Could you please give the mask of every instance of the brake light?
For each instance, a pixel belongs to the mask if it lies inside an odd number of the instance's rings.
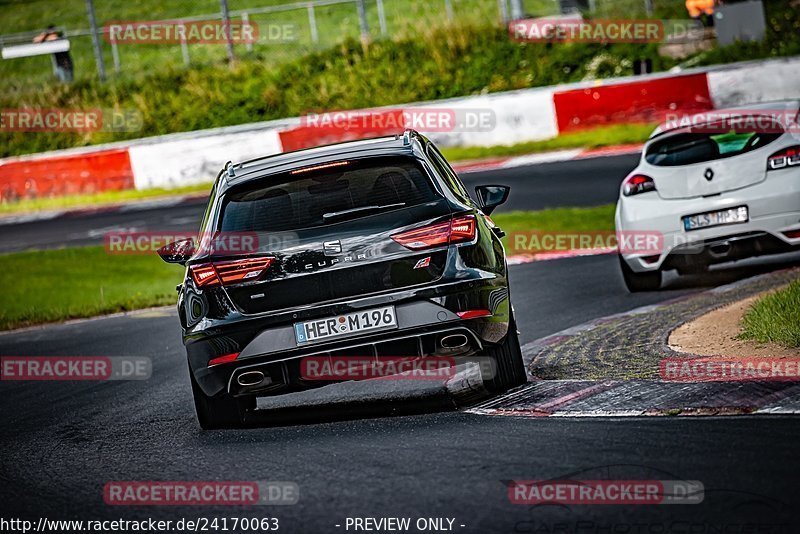
[[[410,249],[415,250],[473,241],[476,234],[476,222],[473,214],[454,218],[449,221],[434,224],[396,234],[391,237],[394,241]]]
[[[213,266],[210,264],[204,264],[200,265],[194,265],[189,268],[190,272],[196,286],[199,287],[208,287],[216,285],[219,285],[219,280]]]
[[[626,196],[631,196],[656,190],[655,184],[652,178],[648,176],[639,174],[635,174],[626,178],[623,183],[623,194]]]
[[[250,258],[237,260],[195,265],[190,267],[190,273],[197,287],[210,287],[220,285],[229,285],[247,281],[258,280],[275,260],[271,258]]]
[[[793,146],[784,149],[769,156],[768,161],[767,170],[775,170],[788,167],[800,166],[800,146]]]

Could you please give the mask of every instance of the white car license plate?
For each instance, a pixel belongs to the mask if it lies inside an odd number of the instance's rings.
[[[354,312],[338,316],[302,322],[294,324],[297,344],[309,343],[344,336],[355,333],[397,328],[397,324],[394,306],[386,306],[386,307]]]
[[[749,219],[749,214],[747,206],[742,206],[738,207],[683,217],[683,224],[686,231],[728,224],[746,223]]]

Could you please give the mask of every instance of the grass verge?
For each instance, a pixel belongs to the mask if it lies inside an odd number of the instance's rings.
[[[158,188],[138,190],[109,191],[101,193],[86,195],[75,195],[56,197],[25,199],[9,203],[0,203],[0,215],[7,215],[66,209],[72,209],[110,205],[140,200],[148,200],[192,194],[209,193],[211,186],[210,182],[172,189],[164,189]]]
[[[648,123],[632,123],[599,127],[561,135],[551,139],[507,145],[487,147],[455,147],[442,149],[443,154],[450,161],[460,161],[494,157],[513,156],[575,148],[595,148],[640,143],[644,143],[657,125]]]
[[[738,337],[768,343],[774,343],[789,347],[800,348],[800,280],[792,283],[787,287],[777,292],[767,295],[759,300],[747,311],[742,320],[743,331]]]
[[[0,330],[74,318],[87,317],[160,305],[174,304],[176,300],[175,285],[181,281],[181,268],[164,263],[158,256],[108,255],[102,246],[40,251],[32,251],[0,255],[0,283],[4,289],[0,294]]]
[[[176,302],[175,285],[180,282],[182,272],[180,267],[163,263],[157,255],[110,255],[100,246],[25,252],[0,255],[0,284],[4,289],[0,294],[0,330],[163,305],[171,305]],[[599,229],[598,224],[613,225],[613,207],[606,206],[598,208],[571,208],[524,212],[499,213],[492,218],[508,233],[533,229],[563,231]]]

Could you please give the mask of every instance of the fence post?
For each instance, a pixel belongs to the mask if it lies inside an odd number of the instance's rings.
[[[450,22],[454,20],[454,14],[453,9],[452,0],[445,0],[445,10],[447,18]]]
[[[648,16],[652,16],[654,12],[653,0],[644,0],[645,7],[645,11]]]
[[[112,55],[115,73],[120,73],[120,58],[118,49],[118,45],[116,40],[112,40],[111,43]]]
[[[384,7],[383,0],[376,0],[377,5],[377,9],[379,20],[380,31],[382,36],[387,35],[387,24],[386,20]]]
[[[93,0],[86,0],[87,9],[91,30],[91,34],[94,52],[98,70],[99,77],[101,81],[106,81],[106,74],[102,52],[97,29],[97,25],[93,3]]]
[[[597,7],[596,5],[596,1],[598,0],[589,0],[588,4],[589,8],[589,11],[592,13],[596,12]]]
[[[184,65],[188,67],[190,64],[190,58],[188,44],[186,38],[186,32],[184,24],[182,20],[179,24],[180,34],[181,37],[180,42],[181,49]]]
[[[309,23],[312,42],[316,44],[319,42],[319,38],[314,9],[314,4],[309,2],[307,6],[308,17]]]
[[[511,10],[511,18],[515,20],[522,19],[524,16],[524,10],[522,4],[522,0],[510,0]]]
[[[507,23],[509,20],[508,11],[507,7],[506,0],[497,0],[500,12],[500,16],[503,23]]]
[[[359,20],[359,24],[361,36],[362,41],[365,42],[369,41],[369,30],[366,11],[365,0],[355,0],[357,8]]]
[[[243,27],[245,27],[249,26],[249,15],[247,12],[243,12],[241,17],[242,19]],[[253,51],[253,44],[249,39],[246,43],[246,49],[249,53]]]
[[[227,0],[220,0],[221,9],[226,39],[228,61],[232,63],[235,61],[235,57],[231,33],[230,22],[230,18]]]

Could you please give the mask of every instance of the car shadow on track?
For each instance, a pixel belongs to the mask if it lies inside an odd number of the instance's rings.
[[[733,283],[759,275],[800,266],[800,253],[793,253],[777,256],[747,260],[731,264],[725,264],[714,266],[707,272],[702,274],[678,276],[673,272],[665,276],[665,282],[662,286],[662,290],[710,288]]]

